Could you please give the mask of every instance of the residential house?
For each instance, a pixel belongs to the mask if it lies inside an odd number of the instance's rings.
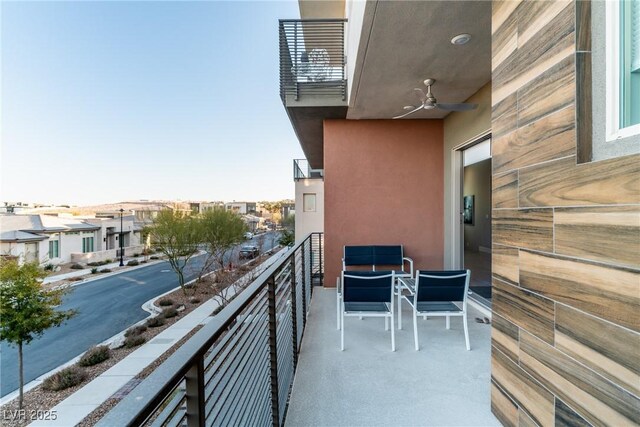
[[[251,214],[255,215],[256,211],[256,202],[233,202],[229,202],[225,203],[225,209],[241,215]]]
[[[478,424],[478,413],[487,424],[522,425],[637,425],[640,418],[640,126],[638,23],[638,2],[542,1],[299,1],[301,18],[279,21],[281,98],[311,170],[322,171],[322,183],[314,193],[316,208],[322,194],[324,241],[317,234],[303,239],[220,314],[221,322],[208,324],[183,347],[107,415],[101,425],[134,419],[141,424],[156,411],[161,420],[192,425],[224,423],[281,425],[285,422],[304,424],[358,424],[371,413],[381,415],[370,423],[427,424]],[[332,287],[340,274],[343,245],[402,244],[418,269],[472,269],[472,278],[487,270],[490,289],[491,331],[469,351],[434,343],[410,362],[408,352],[381,354],[379,348],[340,353],[327,328],[319,325],[332,317],[335,301],[322,289],[313,292],[312,316],[307,317],[311,283]],[[472,265],[464,245],[465,225],[478,224],[473,194],[464,194],[465,167],[489,161],[490,211],[491,242],[485,264]],[[476,357],[490,359],[490,372],[464,372]],[[481,396],[455,394],[481,377]],[[371,372],[365,369],[380,360],[387,365]],[[305,191],[296,192],[296,203],[304,205]],[[333,389],[320,388],[329,376]],[[424,397],[433,397],[430,407],[423,407]],[[186,392],[174,393],[186,379]],[[474,307],[483,307],[474,290]],[[432,414],[449,411],[437,422]],[[362,394],[342,395],[346,388]],[[265,317],[263,324],[245,320]],[[432,418],[410,418],[418,412]],[[298,355],[301,339],[306,351]],[[441,378],[455,364],[454,373]],[[389,395],[390,388],[405,394]],[[302,175],[295,187],[305,185]],[[484,418],[490,410],[496,419]]]

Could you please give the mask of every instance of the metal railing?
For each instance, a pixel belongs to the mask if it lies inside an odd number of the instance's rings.
[[[231,425],[282,426],[284,421],[313,289],[314,276],[323,276],[322,251],[322,233],[311,233],[266,270],[237,297],[135,388],[99,422],[98,426],[196,426]]]
[[[307,179],[322,179],[324,175],[323,169],[311,169],[309,162],[305,159],[293,159],[293,172],[294,180]]]
[[[344,37],[345,19],[290,19],[279,21],[280,77],[280,94],[284,103],[290,95],[297,101],[305,95],[338,97],[346,101],[346,59],[344,51]]]

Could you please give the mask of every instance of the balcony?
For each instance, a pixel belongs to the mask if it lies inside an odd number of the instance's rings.
[[[306,159],[294,159],[293,164],[293,173],[294,181],[305,179],[323,179],[324,175],[324,171],[321,169],[312,169],[309,163]]]
[[[453,319],[450,330],[445,329],[443,319],[420,320],[421,352],[414,351],[409,311],[405,305],[404,328],[396,334],[397,352],[390,352],[388,332],[384,332],[383,319],[347,320],[345,352],[339,350],[340,332],[336,330],[335,291],[314,286],[323,284],[322,233],[313,233],[289,251],[134,389],[100,421],[99,426],[180,425],[194,426],[215,425],[377,425],[500,425],[490,410],[490,325],[469,323],[472,351],[465,350],[461,324]],[[470,308],[470,319],[481,315]]]
[[[314,168],[322,168],[322,144],[323,134],[322,123],[324,119],[345,119],[347,110],[347,94],[346,59],[344,51],[345,26],[346,19],[290,19],[279,21],[280,89],[280,96],[307,158]]]

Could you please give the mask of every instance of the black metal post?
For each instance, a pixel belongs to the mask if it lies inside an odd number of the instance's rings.
[[[119,211],[120,211],[120,219],[121,224],[119,240],[120,240],[120,262],[119,266],[124,266],[123,258],[124,252],[123,231],[123,215],[124,209],[121,208]]]
[[[279,413],[278,384],[277,339],[276,330],[277,332],[276,308],[276,293],[274,276],[267,278],[268,298],[268,312],[269,344],[270,366],[270,379],[271,397],[272,419],[272,426],[279,427],[280,420]]]
[[[307,280],[305,256],[305,249],[306,241],[302,241],[304,242],[300,246],[301,251],[302,271],[302,299],[303,321],[303,330],[306,325],[307,309],[307,295],[306,297]],[[311,239],[310,235],[307,239]]]
[[[319,250],[319,264],[318,269],[320,277],[320,285],[324,287],[324,275],[323,264],[323,260],[322,253],[323,255],[322,244],[322,239],[323,235],[319,233],[316,235],[318,236]]]
[[[186,385],[187,427],[205,427],[205,396],[204,362],[201,356],[196,363],[188,372],[185,377]]]
[[[292,334],[293,356],[293,363],[294,373],[297,366],[298,358],[298,350],[297,327],[297,291],[296,268],[296,251],[293,252],[291,259],[291,304],[292,326]]]

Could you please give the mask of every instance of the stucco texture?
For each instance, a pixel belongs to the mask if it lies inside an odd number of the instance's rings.
[[[341,269],[343,246],[375,244],[381,245],[403,244],[406,256],[412,257],[418,269],[443,268],[443,120],[325,120],[324,125],[325,212],[325,286],[334,286]]]

